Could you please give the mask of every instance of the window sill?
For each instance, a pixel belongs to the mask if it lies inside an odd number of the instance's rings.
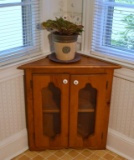
[[[9,64],[5,65],[6,66],[1,66],[0,69],[0,71],[6,69],[13,67],[15,67],[13,68],[20,66],[18,65],[23,65],[23,64],[37,60],[47,56],[47,55],[51,53],[49,52],[44,52],[46,53],[41,53],[38,55],[28,59],[25,59],[21,61]]]
[[[134,64],[127,62],[126,63],[124,59],[124,62],[122,59],[122,61],[115,58],[110,57],[101,55],[100,53],[100,55],[92,53],[90,53],[89,56],[99,59],[110,62],[120,65],[123,67],[128,68],[134,70]]]
[[[24,71],[22,70],[17,69],[18,66],[25,64],[29,62],[35,61],[41,59],[45,57],[49,54],[51,53],[49,52],[45,52],[47,53],[42,53],[41,55],[25,60],[20,61],[9,65],[6,65],[0,68],[0,82],[5,81],[9,79],[16,78],[14,77],[22,76],[24,75]]]

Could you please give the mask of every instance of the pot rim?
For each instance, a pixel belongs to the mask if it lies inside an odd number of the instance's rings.
[[[77,34],[71,35],[61,35],[56,33],[52,33],[52,37],[54,42],[68,43],[75,42],[77,41],[78,35]]]

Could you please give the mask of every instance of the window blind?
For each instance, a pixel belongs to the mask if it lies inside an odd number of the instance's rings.
[[[34,0],[0,0],[0,66],[19,61],[21,60],[30,58],[39,54],[40,50],[40,31],[36,28],[39,23],[40,17],[39,19],[40,14],[39,9],[39,0],[38,1]]]
[[[94,7],[95,8],[94,13],[93,29],[92,46],[92,52],[90,53],[97,55],[110,58],[127,63],[129,63],[134,64],[134,1],[132,0],[95,0]]]

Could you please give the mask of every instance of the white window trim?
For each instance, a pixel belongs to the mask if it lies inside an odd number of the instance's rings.
[[[2,73],[5,69],[6,73],[10,67],[15,68],[17,68],[19,66],[27,63],[30,62],[44,58],[51,53],[50,48],[49,39],[48,41],[48,36],[49,32],[45,30],[43,30],[42,29],[40,38],[41,40],[41,52],[34,53],[34,56],[32,57],[28,57],[30,58],[23,59],[17,62],[13,62],[11,59],[11,64],[9,60],[9,62],[10,63],[2,66],[0,66],[0,73]],[[41,0],[40,7],[41,12],[40,17],[40,22],[44,21],[46,20],[46,16],[48,13],[48,12],[47,8],[44,7],[48,7],[46,5],[46,2],[43,0]]]
[[[81,53],[85,54],[91,57],[97,58],[103,60],[115,63],[128,68],[133,69],[134,69],[134,65],[130,62],[126,60],[123,61],[116,57],[107,55],[105,54],[95,52],[91,50],[92,35],[93,29],[93,18],[94,14],[93,16],[94,10],[94,0],[84,0],[83,3],[84,3],[83,8],[84,13],[83,11],[83,16],[84,18],[83,19],[84,31],[82,39],[82,48]]]

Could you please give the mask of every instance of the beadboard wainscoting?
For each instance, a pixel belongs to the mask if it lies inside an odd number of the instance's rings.
[[[24,89],[23,76],[23,71],[16,69],[16,67],[0,71],[0,159],[5,160],[9,160],[19,154],[28,149],[27,140],[26,122],[25,115]],[[129,160],[134,159],[134,152],[132,151],[134,147],[134,106],[133,108],[134,102],[134,71],[129,69],[124,68],[122,69],[116,70],[114,75],[112,95],[111,108],[109,126],[107,148],[125,157]]]
[[[12,67],[10,68],[1,70],[0,73],[0,159],[3,160],[9,160],[15,156],[26,150],[28,148],[27,141],[26,123],[25,112],[24,92],[23,71],[16,69],[16,67]]]
[[[109,128],[108,137],[107,148],[125,157],[129,160],[133,160],[134,158],[134,70],[127,69],[125,68],[121,68],[123,69],[116,70],[114,74],[113,85],[112,95],[111,106],[110,115]]]

